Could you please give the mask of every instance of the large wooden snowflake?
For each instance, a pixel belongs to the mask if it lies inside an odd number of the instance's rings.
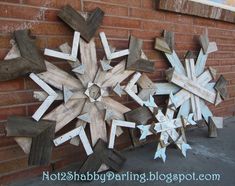
[[[133,73],[133,71],[125,70],[125,61],[122,61],[118,64],[109,70],[105,71],[103,65],[98,65],[96,54],[94,39],[87,43],[82,39],[80,39],[80,53],[81,63],[77,60],[69,63],[72,67],[77,79],[71,75],[61,70],[57,67],[47,62],[47,71],[36,75],[50,85],[58,89],[55,93],[57,94],[57,100],[59,99],[65,101],[62,104],[49,113],[44,116],[43,119],[52,119],[56,121],[56,132],[62,128],[75,118],[78,118],[77,127],[84,126],[89,123],[91,135],[92,145],[95,145],[98,139],[102,139],[107,142],[106,120],[108,123],[113,119],[124,119],[122,114],[130,110],[128,108],[113,99],[110,96],[115,93],[115,88],[119,85],[121,89],[120,83]],[[43,104],[48,101],[44,92],[37,91],[33,94],[40,100],[44,100]],[[65,53],[70,53],[71,49],[67,44],[64,44],[59,47]],[[39,109],[33,116],[36,119],[38,119],[38,113],[41,117],[42,110]],[[107,65],[112,61],[105,58],[101,61]],[[51,56],[55,53],[50,53],[49,49],[45,50],[46,54]],[[56,54],[54,57],[65,59],[64,57]],[[112,111],[111,115],[107,114]],[[75,38],[76,43],[78,42]],[[120,134],[120,130],[118,134]]]

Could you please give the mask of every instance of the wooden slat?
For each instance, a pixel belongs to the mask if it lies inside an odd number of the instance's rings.
[[[125,117],[127,121],[134,122],[138,124],[145,124],[149,121],[148,120],[152,118],[153,116],[149,109],[146,107],[139,107],[135,109],[125,113]]]
[[[223,99],[226,99],[228,96],[228,92],[227,87],[228,81],[221,75],[217,81],[214,87],[219,93]]]
[[[110,49],[110,45],[109,47],[108,42],[106,36],[104,32],[101,32],[99,35],[104,49],[105,53],[107,59],[109,60],[117,58],[124,56],[129,55],[129,53],[130,53],[128,49],[123,50],[114,52],[113,53]]]
[[[231,9],[235,9],[231,6],[230,11],[223,8],[218,7],[205,4],[203,0],[201,0],[198,2],[199,0],[183,0],[179,1],[171,0],[160,0],[158,1],[157,2],[157,9],[168,11],[177,12],[183,14],[193,15],[196,16],[218,20],[227,21],[233,23],[235,22],[235,17],[233,13],[235,12],[231,10]],[[212,1],[204,1],[206,2],[210,2],[210,4],[211,4],[215,3]],[[199,3],[202,2],[204,3]]]
[[[104,13],[100,8],[96,8],[86,20],[85,20],[83,16],[81,15],[74,9],[69,5],[67,5],[59,12],[58,16],[73,29],[73,30],[78,31],[81,33],[81,37],[87,41],[85,42],[90,42],[96,31],[100,25],[103,19]]]
[[[202,86],[194,82],[186,77],[182,75],[180,75],[174,70],[169,70],[167,74],[168,78],[169,81],[174,83],[186,90],[200,97],[201,98],[206,100],[214,104],[216,96],[215,93],[210,91],[205,88],[201,87]]]
[[[80,88],[82,89],[83,87],[80,81],[71,75],[49,62],[46,62],[47,71],[42,73],[37,74],[41,79],[50,85],[60,90],[63,90],[63,86],[65,86],[71,90],[76,89],[76,90]]]
[[[78,46],[79,44],[80,37],[80,33],[75,31],[74,33],[74,37],[73,40],[71,53],[65,53],[52,50],[46,48],[44,51],[44,55],[45,55],[57,58],[68,60],[75,62],[77,61]]]
[[[35,42],[30,36],[30,31],[28,30],[19,30],[14,32],[15,39],[18,47],[19,47],[20,55],[22,56],[17,56],[17,58],[13,58],[16,57],[14,53],[17,52],[18,55],[18,50],[14,50],[14,52],[9,54],[5,60],[1,61],[0,62],[0,81],[4,81],[14,79],[21,76],[24,76],[32,72],[37,73],[39,73],[47,70],[44,61],[44,59],[42,55],[37,48],[35,44]]]
[[[148,60],[144,59],[141,58],[141,51],[143,43],[143,41],[133,36],[130,37],[129,50],[130,54],[128,56],[126,65],[126,69],[131,70],[133,70],[143,72],[153,72],[154,70],[154,63]]]
[[[106,143],[100,139],[96,144],[94,148],[94,153],[90,155],[82,166],[79,171],[79,173],[92,172],[97,172],[101,165],[104,164],[108,166],[111,170],[116,171],[120,171],[125,161],[125,158],[117,151],[112,149],[108,149],[107,147],[107,143]]]
[[[45,165],[49,163],[53,144],[52,145],[52,140],[54,136],[55,126],[55,122],[53,121],[41,120],[40,122],[36,122],[29,118],[21,117],[10,117],[8,120],[6,127],[7,132],[7,136],[24,137],[30,137],[32,138],[32,142],[30,150],[28,164],[31,165]]]

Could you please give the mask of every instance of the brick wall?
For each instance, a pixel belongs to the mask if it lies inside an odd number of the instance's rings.
[[[198,40],[198,36],[208,30],[209,37],[211,41],[216,41],[218,46],[219,51],[210,55],[207,64],[217,69],[219,73],[223,74],[229,82],[229,87],[228,87],[230,98],[217,107],[210,106],[215,115],[224,116],[230,116],[235,114],[235,24],[201,18],[156,10],[155,0],[47,0],[0,0],[0,56],[2,60],[11,47],[9,42],[13,31],[17,29],[23,29],[27,28],[31,29],[33,35],[37,35],[37,46],[43,50],[45,47],[50,48],[55,48],[66,41],[71,42],[73,31],[57,17],[57,13],[65,4],[69,4],[73,7],[80,11],[91,11],[98,6],[106,13],[103,22],[99,31],[104,31],[106,34],[110,43],[118,49],[124,49],[128,47],[128,39],[131,34],[144,40],[144,50],[149,59],[155,63],[156,69],[154,73],[149,75],[153,81],[160,81],[164,80],[164,71],[169,67],[168,63],[163,54],[153,49],[154,42],[154,38],[160,36],[164,28],[165,29],[175,32],[176,50],[181,59],[188,49],[197,53],[200,49]],[[14,180],[40,175],[42,170],[57,170],[74,162],[84,160],[84,152],[83,148],[75,148],[68,144],[63,145],[53,151],[52,163],[44,167],[27,167],[27,158],[15,142],[13,138],[8,138],[4,137],[4,129],[3,125],[8,116],[14,115],[31,116],[40,104],[32,96],[34,90],[39,88],[32,81],[27,78],[17,78],[19,79],[6,82],[0,82],[0,183],[14,182]],[[122,138],[118,141],[119,147],[126,147],[131,143],[127,131]],[[60,67],[68,71],[70,70],[68,65],[63,61],[49,58],[49,60]],[[101,58],[104,54],[99,39],[96,33],[96,38],[98,57]],[[127,97],[118,98],[116,98],[131,107],[135,107],[131,99]],[[157,97],[157,104],[164,104],[166,97]],[[64,128],[58,135],[63,133],[71,129],[73,124]]]

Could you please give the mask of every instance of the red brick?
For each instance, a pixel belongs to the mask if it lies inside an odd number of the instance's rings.
[[[8,106],[22,104],[32,103],[36,101],[33,97],[33,92],[31,91],[22,91],[24,92],[20,91],[20,92],[15,91],[13,92],[0,93],[0,107],[4,106]]]
[[[4,108],[0,108],[0,121],[6,120],[9,116],[17,115],[21,116],[25,116],[26,114],[26,107],[24,106],[20,106],[18,107]]]
[[[4,82],[0,82],[0,92],[9,91],[13,91],[20,90],[24,89],[24,79],[22,78],[18,78],[18,79],[6,81]]]
[[[21,0],[0,0],[0,2],[14,3],[20,3]]]
[[[127,29],[130,28],[140,28],[141,26],[141,21],[139,20],[125,18],[115,17],[105,16],[103,20],[103,25],[105,26],[118,27],[122,27]]]
[[[84,6],[84,11],[92,11],[97,7],[101,8],[105,13],[105,15],[111,15],[124,16],[128,16],[128,8],[123,6],[113,5],[112,5],[105,3],[101,3],[89,1],[84,1],[83,8]]]
[[[235,77],[235,72],[228,72],[230,73],[225,73],[222,75],[226,78],[225,79],[229,80],[230,79],[234,79]]]
[[[0,136],[0,147],[2,148],[13,145],[16,145],[16,143],[14,139],[14,137],[12,137]]]
[[[170,31],[174,31],[174,25],[172,24],[167,23],[163,22],[146,21],[145,21],[142,21],[142,27],[144,30],[148,30],[149,32],[149,30],[154,31],[152,30],[157,31],[157,30],[159,31],[166,30]]]
[[[50,166],[42,166],[40,167],[32,167],[24,170],[20,170],[7,175],[3,175],[0,180],[2,184],[14,183],[17,180],[27,180],[25,179],[35,177],[41,175],[43,171],[52,171],[52,167]]]
[[[165,20],[168,22],[177,23],[177,24],[181,23],[184,24],[188,24],[192,25],[193,23],[193,18],[190,16],[178,14],[172,13],[168,12],[170,13],[165,14]]]
[[[175,25],[175,30],[176,34],[177,32],[186,34],[190,34],[194,33],[194,27],[191,25],[190,25],[179,24]]]
[[[97,33],[96,34],[97,37],[100,37],[98,36],[100,32],[105,32],[105,35],[109,38],[123,38],[127,39],[129,35],[128,34],[128,30],[119,28],[117,29],[110,28],[101,26]]]
[[[12,45],[10,43],[11,36],[7,35],[4,35],[0,36],[0,48],[11,48]]]
[[[44,11],[37,8],[36,8],[21,6],[19,4],[15,5],[4,4],[0,4],[0,15],[1,17],[10,18],[24,19],[29,20],[33,20],[37,19],[38,20],[42,20],[44,16]]]
[[[132,35],[140,39],[148,40],[152,40],[152,43],[156,37],[160,37],[162,34],[162,30],[155,30],[151,31],[145,30],[133,30],[132,32],[131,30],[131,35]],[[151,49],[153,49],[153,45],[152,44]]]
[[[157,3],[156,2],[158,1],[152,0],[142,0],[142,7],[144,8],[151,9],[157,11],[156,9],[156,5]]]
[[[194,19],[194,24],[197,25],[209,27],[215,27],[216,25],[216,21],[212,21],[209,19],[202,18],[196,17]]]
[[[115,4],[127,6],[134,7],[140,7],[141,5],[141,0],[102,0],[100,1],[105,2],[111,4]]]
[[[72,37],[68,36],[69,37],[48,37],[47,40],[47,48],[53,49],[57,48],[55,49],[58,49],[60,45],[65,43],[67,42],[71,47],[72,45]]]
[[[24,4],[36,6],[43,7],[49,7],[61,9],[62,8],[66,5],[68,4],[72,6],[74,8],[78,10],[82,9],[81,8],[81,4],[80,0],[49,0],[51,1],[45,0],[36,0],[38,1],[32,0],[22,0],[23,5]]]
[[[60,10],[49,9],[45,10],[44,15],[45,22],[46,21],[51,21],[62,22],[62,21],[58,16],[58,14]]]
[[[34,24],[31,29],[33,34],[40,35],[61,35],[65,36],[67,35],[71,36],[73,34],[73,30],[67,25],[64,23],[59,24],[57,23],[46,23],[40,22],[42,23]]]
[[[154,10],[152,11],[153,10],[148,10],[137,8],[131,8],[130,11],[130,16],[143,19],[157,20],[162,21],[165,19],[165,14],[161,12],[158,12]]]
[[[217,21],[216,23],[216,27],[222,29],[231,30],[235,30],[235,25],[232,23],[225,22],[221,21]]]

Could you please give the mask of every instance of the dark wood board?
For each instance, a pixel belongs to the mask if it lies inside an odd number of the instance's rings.
[[[21,57],[15,58],[13,59],[0,61],[0,81],[5,81],[18,78],[18,77],[26,75],[32,72],[35,73],[40,73],[46,71],[46,65],[45,65],[43,56],[39,50],[37,48],[35,44],[35,40],[30,37],[30,31],[28,30],[18,30],[14,32],[14,36],[17,44],[19,48],[21,55]]]
[[[133,70],[143,72],[154,72],[154,63],[148,60],[144,59],[141,58],[141,51],[143,43],[143,41],[142,40],[137,38],[133,36],[130,37],[129,50],[130,54],[128,56],[126,65],[126,69],[129,70]]]
[[[176,1],[178,0],[158,0],[157,3],[157,9],[168,11],[175,12],[183,14],[192,15],[207,18],[235,23],[235,15],[233,11],[225,9],[218,7],[208,5],[197,2],[186,0]]]
[[[214,88],[218,91],[222,98],[225,99],[228,97],[228,93],[227,86],[228,82],[224,77],[222,74],[217,81]]]
[[[85,20],[85,18],[81,15],[74,9],[69,5],[66,5],[58,14],[59,17],[74,30],[80,32],[82,38],[87,42],[89,42],[94,35],[96,31],[100,25],[102,21],[104,16],[104,12],[99,8],[97,8],[91,13],[89,17]]]
[[[54,137],[55,129],[56,122],[52,121],[44,120],[42,120],[38,122],[35,121],[31,118],[15,116],[11,116],[8,120],[6,126],[7,136],[20,137],[28,137],[32,138],[32,142],[30,151],[29,155],[28,164],[31,165],[47,165],[50,161],[51,154],[53,145],[52,141]]]
[[[113,149],[109,149],[108,146],[108,144],[103,141],[104,140],[99,139],[96,144],[94,148],[94,153],[89,156],[82,166],[79,171],[79,173],[92,172],[97,172],[101,165],[104,164],[108,166],[111,170],[116,171],[120,171],[126,159],[117,151]]]

